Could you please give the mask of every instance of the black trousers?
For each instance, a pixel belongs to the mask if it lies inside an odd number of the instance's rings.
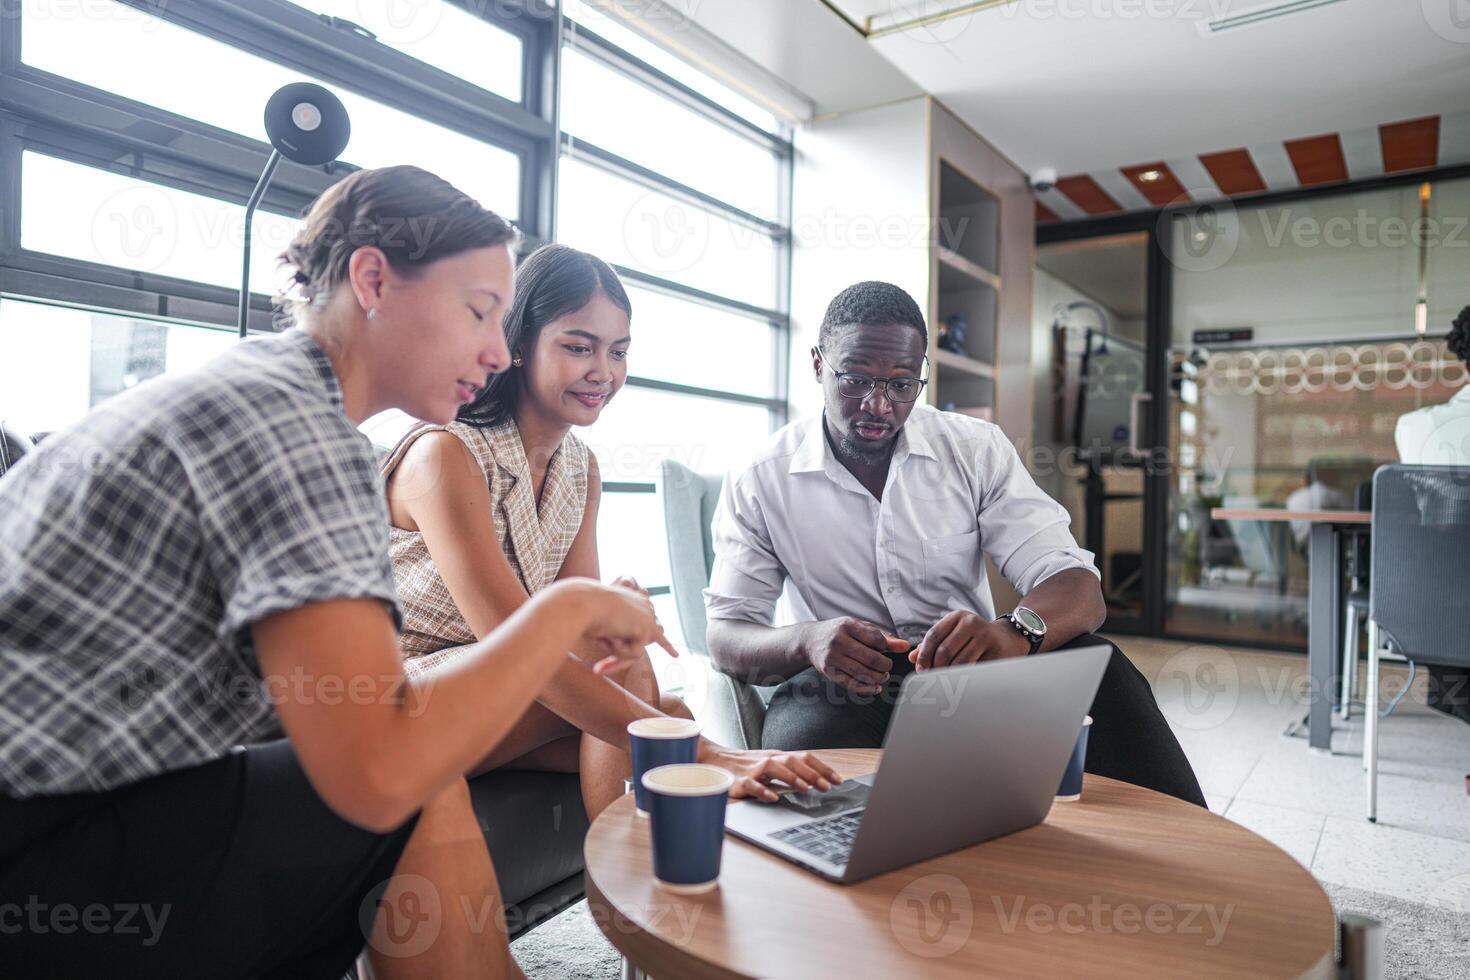
[[[1161,712],[1146,679],[1115,644],[1088,633],[1045,655],[1052,655],[1071,647],[1107,645],[1113,652],[1089,713],[1093,719],[1087,748],[1086,771],[1152,789],[1204,807],[1204,798],[1190,763]],[[787,750],[882,746],[903,676],[913,669],[904,657],[895,657],[895,668],[881,694],[870,696],[855,695],[810,668],[789,678],[774,693],[765,718],[762,740],[763,748]]]
[[[390,834],[374,834],[346,822],[329,809],[312,789],[289,743],[284,740],[233,752],[205,765],[162,775],[108,792],[15,800],[0,797],[0,976],[20,978],[248,978],[341,980],[365,945],[376,907],[416,823],[416,816]]]

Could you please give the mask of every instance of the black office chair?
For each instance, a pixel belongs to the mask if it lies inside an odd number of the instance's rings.
[[[1350,717],[1352,702],[1357,693],[1360,621],[1367,613],[1369,604],[1371,548],[1370,535],[1362,528],[1350,528],[1345,531],[1346,567],[1348,590],[1345,602],[1344,646],[1340,690],[1339,714],[1345,719]],[[1366,480],[1355,486],[1354,509],[1360,511],[1372,511],[1372,481]]]
[[[1470,575],[1465,555],[1470,554],[1470,467],[1418,466],[1395,464],[1379,468],[1373,479],[1371,581],[1368,614],[1369,657],[1365,711],[1364,755],[1367,772],[1367,818],[1376,822],[1378,745],[1378,700],[1380,639],[1409,661],[1470,668],[1470,601],[1466,600]]]

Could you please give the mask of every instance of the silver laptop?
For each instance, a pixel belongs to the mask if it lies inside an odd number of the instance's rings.
[[[1094,646],[912,674],[904,678],[877,772],[847,780],[827,793],[812,791],[784,794],[778,803],[740,802],[727,807],[726,828],[732,834],[838,882],[849,883],[1038,824],[1049,811],[1082,724],[1107,665],[1111,648]]]

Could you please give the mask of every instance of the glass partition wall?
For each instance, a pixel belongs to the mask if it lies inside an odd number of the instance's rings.
[[[1397,461],[1394,428],[1403,413],[1446,401],[1468,380],[1465,365],[1445,350],[1444,337],[1457,311],[1470,302],[1470,179],[1389,187],[1267,206],[1179,214],[1160,226],[1171,261],[1167,412],[1167,552],[1163,630],[1168,633],[1274,646],[1303,646],[1307,640],[1307,524],[1211,520],[1210,509],[1221,506],[1353,509],[1359,488],[1381,464]],[[1425,299],[1422,335],[1416,306]]]

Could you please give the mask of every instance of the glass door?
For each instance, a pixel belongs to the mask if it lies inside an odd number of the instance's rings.
[[[1078,541],[1095,555],[1108,608],[1108,630],[1149,631],[1154,628],[1153,580],[1146,543],[1148,475],[1150,459],[1147,326],[1149,319],[1149,234],[1135,232],[1039,245],[1036,254],[1033,337],[1047,336],[1052,348],[1050,402],[1039,404],[1031,466],[1039,484],[1068,509]]]
[[[1307,524],[1211,519],[1214,507],[1356,509],[1359,491],[1380,464],[1398,461],[1395,428],[1403,413],[1448,400],[1467,381],[1465,365],[1447,351],[1443,339],[1455,315],[1470,300],[1465,275],[1463,215],[1470,213],[1470,179],[1423,185],[1417,183],[1237,210],[1224,205],[1206,222],[1181,214],[1165,227],[1172,268],[1166,426],[1168,453],[1168,532],[1164,630],[1170,634],[1276,647],[1304,648],[1307,636]]]

